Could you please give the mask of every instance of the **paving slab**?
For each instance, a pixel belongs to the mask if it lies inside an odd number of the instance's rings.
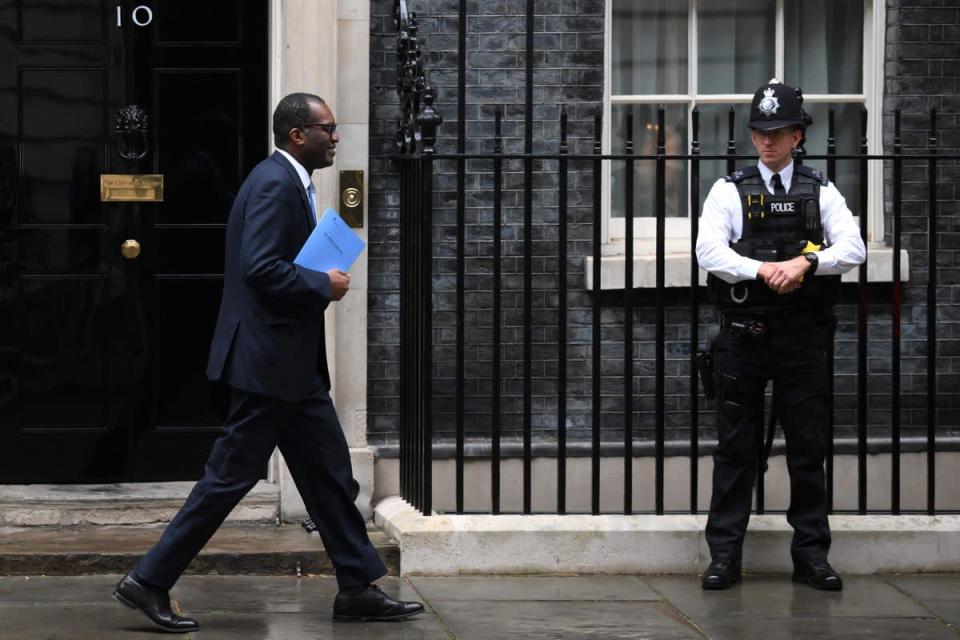
[[[461,640],[544,639],[570,638],[683,640],[702,639],[702,635],[679,618],[669,606],[663,603],[639,602],[612,602],[526,601],[493,601],[479,600],[469,603],[448,600],[430,603],[454,637]]]
[[[254,614],[231,612],[206,613],[200,620],[202,627],[199,631],[183,635],[164,634],[141,620],[135,612],[111,606],[81,607],[59,607],[53,612],[27,607],[0,608],[0,621],[3,625],[0,635],[0,640],[52,640],[153,639],[173,637],[196,640],[300,640],[330,638],[345,640],[374,640],[387,639],[416,640],[446,640],[450,637],[436,619],[423,616],[406,621],[393,623],[334,623],[328,616],[293,614]],[[36,616],[46,616],[39,621]]]
[[[332,604],[338,589],[336,581],[332,576],[317,576],[300,579],[288,577],[225,576],[206,576],[201,579],[182,578],[175,588],[175,597],[193,613],[226,611],[294,613],[301,612],[329,617],[332,613]],[[420,595],[408,582],[394,577],[386,577],[377,582],[385,592],[394,597],[405,600],[420,599]]]
[[[390,638],[434,640],[450,638],[435,616],[427,614],[399,623],[334,623],[331,618],[333,597],[338,589],[333,577],[315,577],[185,576],[173,591],[173,597],[181,603],[186,614],[197,617],[202,629],[188,636],[195,639],[266,640],[301,640],[306,638],[371,639]],[[120,576],[91,576],[83,577],[0,578],[0,640],[42,639],[47,640],[80,640],[108,638],[159,638],[157,631],[138,614],[114,602],[109,595]],[[379,583],[387,593],[404,598],[416,597],[411,586],[396,578],[384,578]]]
[[[502,601],[516,600],[543,601],[659,601],[662,597],[640,578],[635,576],[560,576],[556,577],[510,576],[470,577],[424,577],[410,576],[410,580],[420,594],[431,601],[479,600]]]
[[[798,638],[868,638],[880,640],[909,637],[913,640],[958,638],[948,626],[928,609],[881,578],[862,576],[847,576],[842,592],[824,592],[792,583],[789,576],[748,576],[741,583],[726,591],[703,591],[697,578],[669,577],[649,578],[650,584],[711,639],[719,640],[763,637],[767,640],[784,640]]]
[[[746,575],[743,581],[729,590],[719,591],[703,591],[698,577],[665,576],[648,578],[648,582],[659,593],[696,622],[735,617],[756,618],[761,611],[764,619],[841,617],[862,618],[880,617],[913,619],[932,618],[930,612],[902,592],[878,578],[866,576],[844,576],[844,591],[836,592],[818,591],[806,585],[792,583],[789,575],[772,576],[768,575],[754,576]]]
[[[958,640],[960,631],[949,622],[956,613],[960,575],[850,576],[842,593],[825,593],[789,582],[789,576],[746,576],[746,582],[725,592],[703,592],[696,577],[621,576],[491,577],[383,579],[379,582],[388,593],[403,599],[423,599],[428,609],[423,615],[400,623],[334,623],[331,619],[333,598],[338,588],[331,576],[184,576],[172,592],[186,614],[197,617],[203,629],[182,638],[246,640],[364,639],[455,640],[545,639],[780,640],[835,638],[883,640]],[[0,640],[87,640],[161,637],[142,617],[109,598],[120,575],[89,576],[21,576],[0,578]]]
[[[58,576],[16,576],[0,577],[0,607],[15,605],[32,605],[40,607],[51,605],[62,605],[66,606],[103,604],[105,596],[109,597],[121,576],[109,576],[64,577]]]
[[[849,617],[845,618],[809,618],[767,619],[757,616],[753,618],[723,618],[698,625],[711,640],[831,640],[835,639],[852,640],[957,640],[957,635],[937,620],[900,618],[894,619]]]
[[[890,576],[887,581],[910,595],[944,621],[952,626],[960,635],[960,575],[905,575],[903,576]]]
[[[409,577],[410,581],[457,639],[474,640],[505,638],[645,638],[682,639],[702,637],[679,616],[676,611],[640,578],[635,576],[491,576],[487,577]]]

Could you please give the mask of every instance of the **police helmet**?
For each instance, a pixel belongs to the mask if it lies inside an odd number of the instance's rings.
[[[803,110],[802,105],[803,100],[801,91],[793,88],[774,78],[757,90],[753,97],[748,128],[760,131],[767,131],[794,126],[798,127],[802,130],[813,123],[812,118]]]

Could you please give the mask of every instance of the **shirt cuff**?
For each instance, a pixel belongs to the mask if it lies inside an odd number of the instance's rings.
[[[739,266],[738,275],[742,280],[755,280],[759,269],[762,264],[760,261],[749,258],[743,258]]]
[[[838,261],[834,251],[830,251],[832,247],[817,252],[818,264],[817,269],[817,273],[830,275],[832,270],[837,266]]]

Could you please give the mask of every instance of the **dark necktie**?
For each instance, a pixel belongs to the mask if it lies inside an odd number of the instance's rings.
[[[772,177],[771,182],[774,189],[774,196],[785,196],[786,192],[781,178],[779,174],[775,173]]]

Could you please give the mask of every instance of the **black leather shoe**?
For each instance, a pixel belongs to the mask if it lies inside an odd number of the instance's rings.
[[[739,559],[722,559],[712,561],[702,576],[702,588],[706,590],[723,590],[728,589],[734,584],[740,581],[742,576],[741,571],[741,563]]]
[[[120,603],[132,609],[140,611],[155,625],[165,631],[177,633],[191,632],[199,629],[199,624],[193,619],[182,617],[173,612],[170,604],[169,591],[145,585],[137,581],[132,573],[126,575],[118,584],[112,596]]]
[[[842,578],[831,566],[826,560],[814,560],[816,561],[795,562],[794,571],[792,578],[794,582],[806,584],[816,589],[828,591],[837,591],[842,590],[843,586]]]
[[[358,595],[349,595],[343,592],[337,594],[334,603],[333,619],[339,621],[388,621],[404,619],[421,613],[425,610],[420,602],[407,602],[395,600],[385,593],[375,584],[370,584],[366,590]]]

